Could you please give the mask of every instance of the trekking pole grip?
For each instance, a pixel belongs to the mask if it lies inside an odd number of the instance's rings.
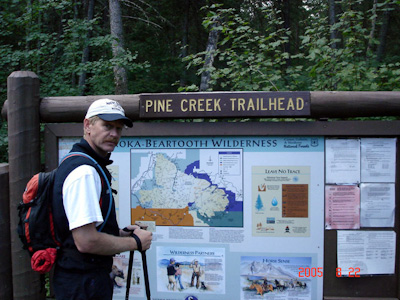
[[[142,246],[141,240],[140,239],[134,232],[134,230],[131,230],[126,227],[125,226],[122,230],[126,232],[130,232],[131,238],[132,236],[135,240],[137,244],[137,250],[141,252],[143,251]]]
[[[137,244],[137,248],[139,252],[142,252],[142,244],[140,238],[133,232],[132,231],[131,235],[135,240]]]
[[[145,285],[147,300],[151,300],[150,289],[149,276],[148,271],[146,254],[146,250],[143,251],[141,242],[139,238],[139,237],[126,227],[122,229],[126,232],[132,232],[131,234],[134,239],[135,237],[135,239],[137,243],[138,251],[140,251],[142,258],[143,272],[145,283]],[[135,224],[137,225],[142,229],[146,230],[147,226],[143,226],[139,221],[139,224]]]

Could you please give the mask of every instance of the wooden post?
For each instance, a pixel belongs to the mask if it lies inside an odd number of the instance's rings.
[[[23,192],[27,183],[31,176],[40,171],[40,145],[39,90],[39,79],[35,73],[28,71],[18,71],[12,73],[8,78],[8,88],[7,92],[8,102],[8,109],[7,113],[8,125],[9,153],[9,178],[10,200],[10,221],[12,264],[13,276],[13,299],[28,299],[32,300],[41,299],[45,299],[45,290],[41,291],[41,284],[39,274],[32,271],[30,264],[30,257],[26,250],[22,249],[22,244],[17,234],[16,229],[18,223],[17,206],[21,200]]]
[[[12,286],[12,276],[9,276],[12,274],[11,255],[10,225],[9,200],[9,169],[8,164],[0,164],[0,233],[0,278],[0,299],[12,299],[12,295],[13,291]]]

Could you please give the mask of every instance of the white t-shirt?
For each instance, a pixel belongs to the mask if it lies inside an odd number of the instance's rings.
[[[87,165],[81,165],[72,171],[66,178],[64,182],[62,191],[64,208],[69,222],[69,229],[71,230],[94,222],[96,226],[100,225],[103,221],[99,202],[101,193],[101,180],[98,173],[94,167]]]

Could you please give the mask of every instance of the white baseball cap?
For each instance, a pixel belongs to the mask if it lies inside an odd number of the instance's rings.
[[[131,120],[125,116],[124,110],[118,102],[114,100],[110,99],[100,99],[93,102],[89,107],[86,114],[85,118],[87,119],[94,116],[98,116],[100,118],[105,121],[111,121],[122,120],[126,126],[130,127],[134,126]]]

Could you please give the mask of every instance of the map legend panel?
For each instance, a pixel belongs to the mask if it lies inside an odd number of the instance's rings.
[[[228,175],[233,176],[235,175],[240,176],[242,173],[241,167],[242,153],[239,151],[220,151],[218,155],[219,167],[219,174],[222,175]]]

